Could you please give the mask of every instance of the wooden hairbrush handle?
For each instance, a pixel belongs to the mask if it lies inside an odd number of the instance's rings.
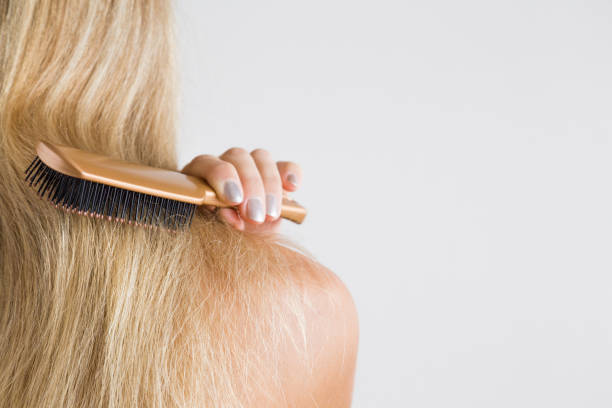
[[[281,210],[281,217],[289,220],[294,222],[298,224],[302,223],[306,215],[306,209],[294,200],[287,197],[283,197],[282,201]]]

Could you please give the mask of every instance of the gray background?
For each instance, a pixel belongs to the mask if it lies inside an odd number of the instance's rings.
[[[181,164],[199,153],[220,154],[231,146],[269,149],[277,159],[300,162],[305,172],[304,185],[295,196],[310,212],[303,226],[285,225],[283,231],[302,243],[343,279],[354,295],[360,316],[361,339],[353,407],[612,407],[612,202],[611,187],[612,75],[612,3],[605,1],[310,0],[210,1],[176,1],[182,79]]]

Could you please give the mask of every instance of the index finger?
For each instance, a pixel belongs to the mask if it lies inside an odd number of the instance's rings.
[[[204,178],[215,191],[220,199],[230,204],[235,205],[240,204],[244,198],[239,177],[235,167],[230,163],[220,159],[215,156],[206,154],[197,156],[188,164],[183,168],[182,173]]]

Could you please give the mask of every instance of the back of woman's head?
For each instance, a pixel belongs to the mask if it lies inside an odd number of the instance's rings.
[[[173,67],[173,40],[169,0],[0,0],[0,265],[0,407],[109,406],[236,406],[247,391],[241,376],[256,375],[247,348],[276,325],[275,314],[281,302],[291,303],[291,295],[263,296],[264,292],[290,293],[291,286],[281,273],[289,260],[274,242],[234,231],[203,211],[198,212],[190,231],[174,234],[65,213],[42,200],[23,181],[23,172],[34,156],[34,145],[42,139],[158,167],[175,169],[175,81]],[[236,321],[236,310],[254,316],[258,309],[267,319]],[[242,342],[229,341],[247,329],[251,335]]]

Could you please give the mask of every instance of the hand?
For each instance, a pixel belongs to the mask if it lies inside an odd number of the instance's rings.
[[[197,156],[182,169],[183,173],[203,178],[215,191],[219,199],[235,207],[218,208],[218,216],[238,230],[261,233],[277,232],[280,227],[280,214],[282,198],[286,192],[292,192],[297,190],[302,180],[302,170],[296,163],[285,161],[274,162],[269,152],[262,149],[256,149],[249,153],[245,149],[235,147],[228,150],[218,157],[206,154]],[[212,211],[217,207],[211,206],[205,206]]]

